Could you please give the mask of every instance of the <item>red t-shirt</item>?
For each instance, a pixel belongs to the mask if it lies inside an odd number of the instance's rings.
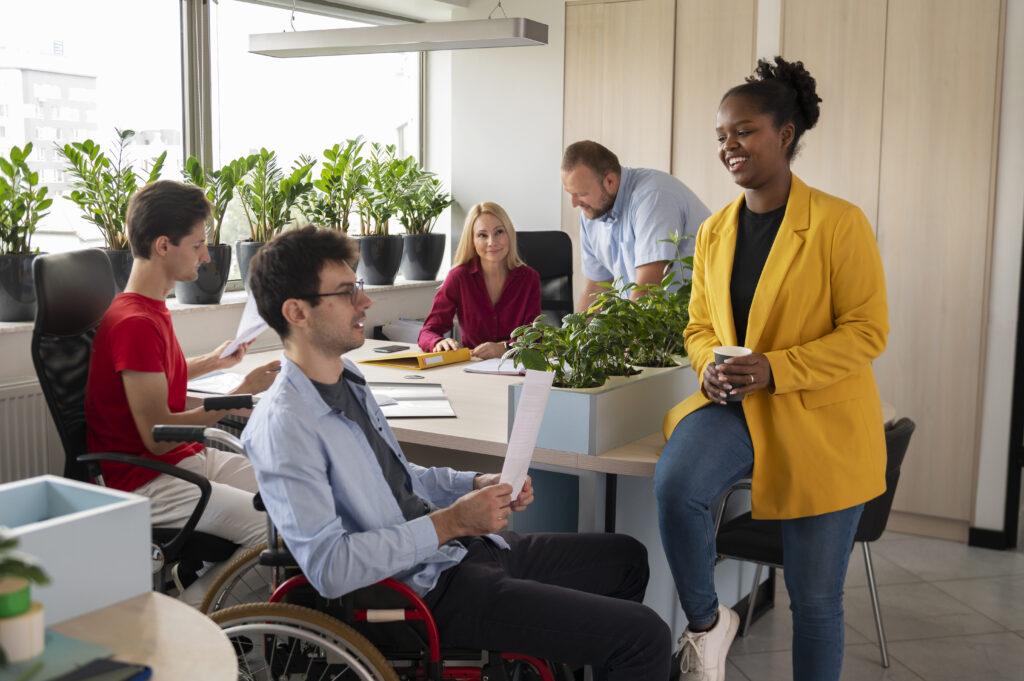
[[[85,410],[87,429],[87,451],[92,452],[110,452],[134,454],[173,465],[203,449],[202,444],[186,443],[158,457],[147,450],[132,417],[120,371],[161,372],[166,375],[168,387],[168,407],[171,412],[184,412],[188,377],[186,360],[174,332],[171,317],[165,303],[135,293],[123,293],[116,297],[102,319],[94,340],[86,391]],[[106,485],[125,491],[131,491],[159,476],[158,472],[135,466],[112,462],[102,462],[101,467]]]
[[[541,312],[540,277],[537,271],[526,265],[522,265],[510,271],[496,306],[491,302],[478,258],[470,262],[456,267],[451,270],[435,296],[432,307],[418,337],[418,345],[428,353],[453,327],[453,318],[458,315],[462,345],[471,348],[485,342],[507,341],[515,328],[532,322]]]

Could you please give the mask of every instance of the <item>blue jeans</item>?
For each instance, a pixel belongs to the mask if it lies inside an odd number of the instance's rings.
[[[715,548],[713,505],[733,483],[752,474],[754,450],[741,406],[737,405],[709,405],[688,415],[677,425],[658,462],[654,478],[661,537],[684,612],[693,629],[711,626],[719,606],[714,584]],[[811,517],[781,521],[785,562],[784,575],[793,614],[793,667],[795,681],[839,681],[844,643],[843,586],[853,540],[863,507],[859,506]]]

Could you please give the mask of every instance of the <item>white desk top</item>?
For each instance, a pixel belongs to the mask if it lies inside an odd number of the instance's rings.
[[[507,385],[523,381],[522,377],[466,373],[463,363],[417,371],[362,364],[358,367],[370,382],[441,383],[458,418],[410,419],[394,419],[389,422],[400,442],[431,446],[452,450],[503,457],[507,444],[508,418]],[[664,444],[663,436],[659,432],[600,455],[592,456],[537,448],[534,454],[534,461],[566,468],[599,472],[650,477]],[[281,355],[281,349],[250,354],[233,371],[243,373]],[[363,347],[345,355],[352,360],[384,357],[372,349],[393,342],[368,340]],[[894,410],[886,404],[886,421],[891,420]],[[422,375],[423,379],[407,379],[409,375]]]
[[[61,634],[105,646],[114,651],[114,658],[120,661],[147,665],[153,670],[152,681],[178,681],[191,678],[201,678],[207,681],[235,681],[238,672],[235,654],[227,637],[214,622],[192,607],[162,594],[150,592],[55,625],[53,629]]]

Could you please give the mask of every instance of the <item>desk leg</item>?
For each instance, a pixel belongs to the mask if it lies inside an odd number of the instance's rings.
[[[605,533],[611,533],[615,532],[616,526],[617,474],[605,474]]]

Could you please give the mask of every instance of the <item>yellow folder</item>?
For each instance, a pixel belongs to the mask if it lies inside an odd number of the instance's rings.
[[[377,358],[359,360],[359,363],[406,369],[416,369],[421,370],[468,361],[471,359],[471,351],[467,348],[462,348],[457,350],[425,353],[421,352],[411,352],[391,354]]]

